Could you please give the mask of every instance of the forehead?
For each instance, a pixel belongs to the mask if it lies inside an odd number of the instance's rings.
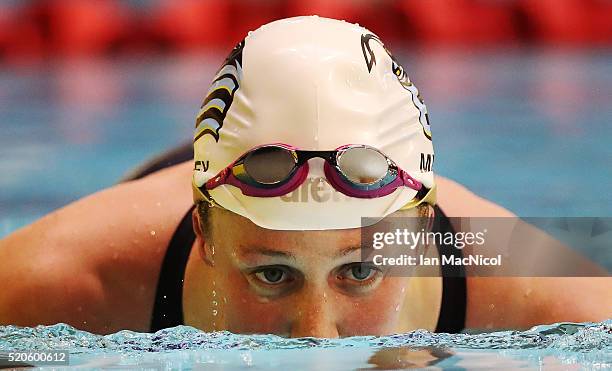
[[[218,251],[227,256],[233,261],[237,258],[241,261],[249,261],[254,264],[262,264],[285,261],[289,264],[296,265],[304,269],[308,266],[326,269],[329,264],[336,264],[338,258],[351,259],[359,259],[361,235],[359,229],[312,231],[291,231],[266,229],[256,225],[246,218],[232,212],[224,210],[218,210],[212,214],[212,231],[214,243]]]

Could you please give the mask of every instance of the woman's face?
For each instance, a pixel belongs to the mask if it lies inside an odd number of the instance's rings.
[[[218,320],[224,329],[237,333],[270,333],[293,337],[329,337],[383,334],[395,332],[403,302],[407,278],[387,277],[374,265],[361,262],[360,245],[360,229],[319,231],[279,231],[264,229],[237,214],[218,210],[212,216],[211,235],[206,244],[213,277],[214,300],[219,312]]]

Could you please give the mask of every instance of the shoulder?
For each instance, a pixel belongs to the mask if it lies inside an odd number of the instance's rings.
[[[25,257],[18,254],[7,254],[4,250],[1,257],[10,260],[10,269],[3,269],[0,273],[0,280],[6,284],[8,289],[0,291],[0,325],[13,325],[26,326],[47,325],[63,322],[81,329],[92,331],[103,331],[111,326],[103,316],[99,316],[100,308],[104,301],[104,294],[99,277],[85,265],[73,264],[68,257],[52,252]]]
[[[515,215],[512,212],[476,194],[457,182],[441,176],[436,176],[438,204],[447,216],[452,217],[510,217]]]
[[[139,180],[118,185],[88,196],[50,214],[0,241],[0,258],[12,268],[0,270],[0,280],[11,283],[9,290],[1,290],[0,303],[0,323],[30,325],[63,322],[94,332],[111,332],[123,328],[147,330],[160,268],[165,251],[176,227],[191,205],[190,164],[181,164]],[[115,318],[116,313],[122,314]]]
[[[612,287],[612,277],[473,277],[468,280],[468,305],[467,326],[471,328],[528,328],[536,325],[563,322],[578,322],[601,321],[609,318],[612,305],[612,296],[608,295]]]

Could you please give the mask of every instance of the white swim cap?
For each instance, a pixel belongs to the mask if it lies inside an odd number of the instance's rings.
[[[360,26],[342,21],[314,16],[305,16],[280,20],[267,24],[252,32],[236,46],[214,78],[197,118],[194,142],[195,169],[193,178],[194,200],[199,202],[206,198],[198,188],[246,152],[258,145],[280,142],[306,150],[332,150],[346,144],[365,144],[379,149],[409,174],[429,189],[435,188],[432,167],[434,155],[426,107],[405,72],[375,34]],[[261,227],[282,230],[314,230],[355,228],[361,226],[361,217],[381,218],[398,210],[413,201],[418,191],[403,186],[384,197],[365,199],[348,197],[332,188],[325,180],[321,159],[311,159],[309,177],[296,191],[281,197],[253,197],[243,195],[239,188],[229,185],[222,185],[208,192],[216,204],[245,217]]]

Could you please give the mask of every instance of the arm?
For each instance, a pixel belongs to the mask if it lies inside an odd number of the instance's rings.
[[[471,276],[467,278],[468,303],[466,323],[469,328],[527,328],[537,324],[570,321],[574,322],[599,321],[612,316],[612,279],[607,272],[600,272],[601,277],[477,277]],[[476,217],[515,217],[511,212],[474,194],[461,185],[448,179],[436,177],[440,187],[438,191],[440,206],[449,217],[469,216]],[[601,269],[572,250],[562,245],[540,230],[524,223],[520,226],[530,234],[530,238],[536,239],[550,250],[538,251],[538,256],[525,256],[525,264],[529,264],[529,259],[540,261],[544,255],[548,257],[547,264],[583,264],[585,270],[593,272]]]
[[[7,269],[0,270],[0,280],[6,288],[0,292],[0,324],[33,325],[63,322],[88,331],[108,333],[125,328],[144,331],[148,329],[159,269],[168,243],[177,224],[191,204],[189,179],[191,164],[186,164],[162,171],[140,180],[115,186],[79,200],[44,217],[31,225],[19,230],[0,241],[0,260]]]

